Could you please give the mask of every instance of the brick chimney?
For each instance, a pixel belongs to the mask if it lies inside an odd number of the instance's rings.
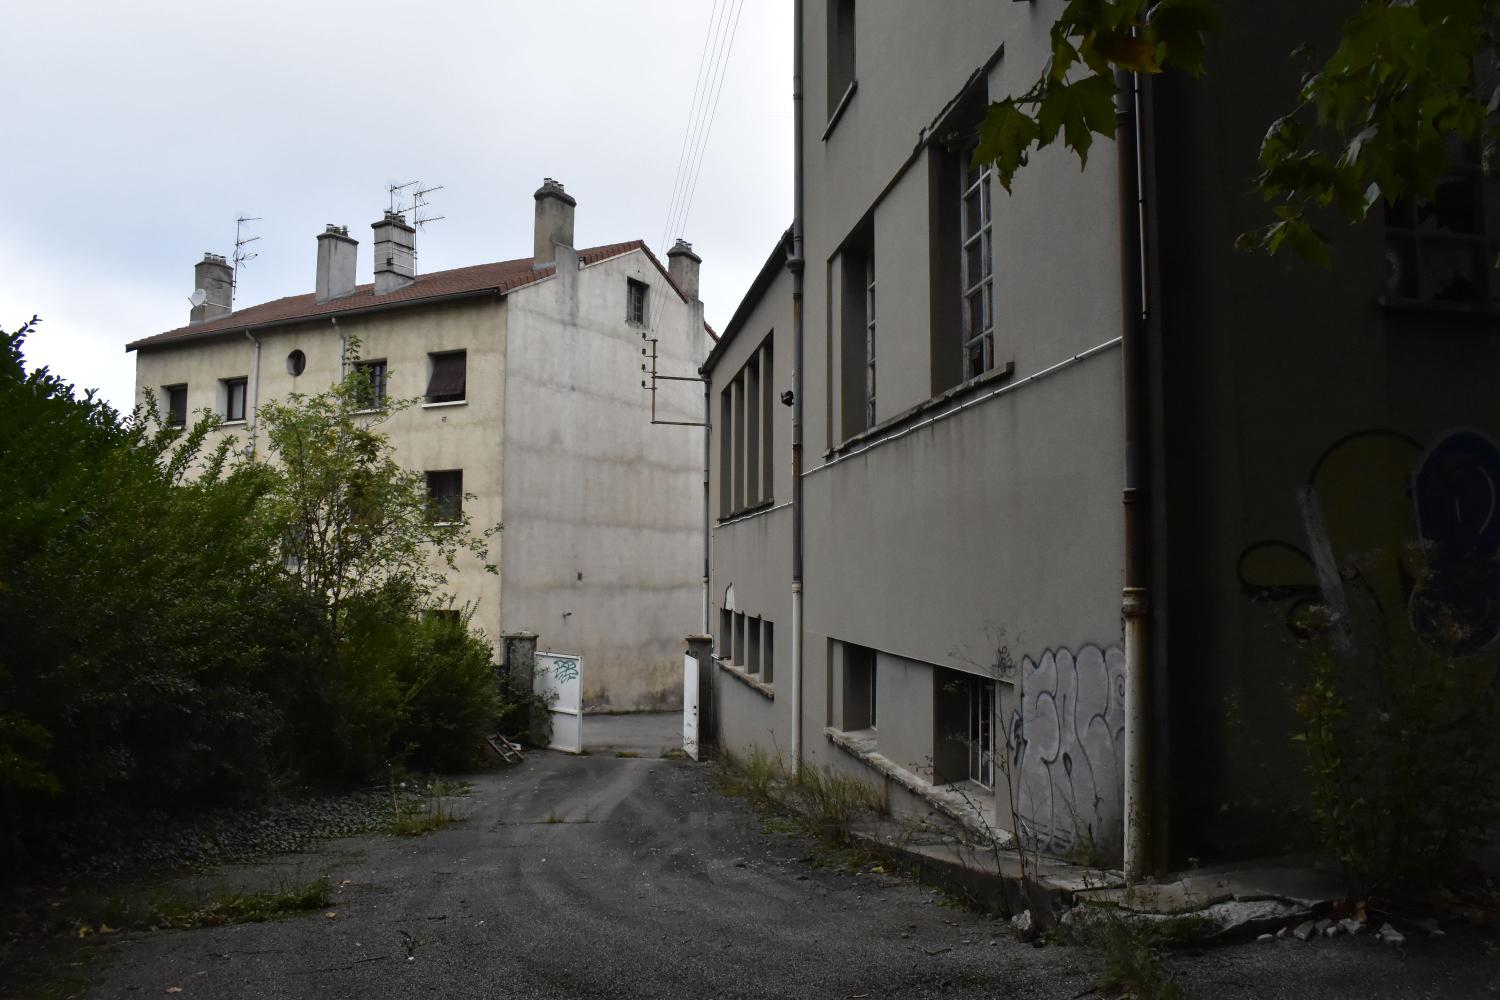
[[[374,247],[374,293],[380,296],[408,286],[414,281],[414,228],[409,226],[401,213],[386,211],[382,220],[372,224]]]
[[[701,259],[692,249],[692,244],[679,238],[668,253],[669,269],[670,275],[685,295],[691,300],[697,300],[699,296],[699,274]]]
[[[232,308],[233,272],[223,255],[205,253],[203,260],[195,265],[195,289],[204,292],[204,302],[192,307],[190,314],[190,323],[194,324],[209,321],[229,314]]]
[[[562,184],[551,178],[545,178],[543,184],[534,194],[536,205],[533,268],[538,269],[554,264],[556,260],[555,248],[558,244],[572,249],[574,237],[574,220],[576,201],[565,192]]]
[[[323,232],[317,236],[317,266],[315,288],[315,302],[321,303],[353,294],[355,283],[357,241],[349,237],[348,227],[328,224]]]

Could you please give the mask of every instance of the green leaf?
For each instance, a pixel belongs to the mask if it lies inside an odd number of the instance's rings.
[[[973,163],[993,163],[996,174],[1002,185],[1009,191],[1014,174],[1025,161],[1028,150],[1037,141],[1040,129],[1037,121],[1020,108],[1013,98],[991,104],[979,128],[979,141],[973,156]]]

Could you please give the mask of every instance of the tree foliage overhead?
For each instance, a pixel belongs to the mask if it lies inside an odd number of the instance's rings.
[[[1482,151],[1487,172],[1492,165],[1497,103],[1495,33],[1500,4],[1497,0],[1362,0],[1336,39],[1310,39],[1333,54],[1319,64],[1306,44],[1291,53],[1309,64],[1294,105],[1269,124],[1250,183],[1270,207],[1272,221],[1239,237],[1239,247],[1273,254],[1285,247],[1310,260],[1327,261],[1329,240],[1319,216],[1361,222],[1378,203],[1431,196],[1448,167],[1451,138]],[[1039,79],[1025,93],[992,103],[982,124],[975,162],[991,162],[1006,189],[1031,152],[1060,141],[1085,164],[1095,136],[1114,137],[1117,71],[1154,74],[1175,70],[1197,77],[1209,69],[1205,46],[1220,24],[1214,0],[1069,0],[1051,30],[1052,55]]]

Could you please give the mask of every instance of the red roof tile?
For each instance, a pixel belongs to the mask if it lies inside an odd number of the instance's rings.
[[[503,294],[555,274],[554,265],[533,269],[533,257],[418,275],[408,287],[376,297],[372,284],[358,285],[350,295],[318,304],[313,293],[286,297],[252,306],[213,320],[182,327],[126,344],[126,351],[165,346],[182,340],[274,326],[326,316],[393,308],[447,297],[489,292]],[[632,241],[579,250],[580,262],[586,267],[637,250],[642,250],[683,300],[687,298],[643,240]]]

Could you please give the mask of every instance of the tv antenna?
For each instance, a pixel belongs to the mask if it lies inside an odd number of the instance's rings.
[[[233,275],[231,289],[231,311],[233,307],[234,296],[238,285],[238,277],[241,266],[258,256],[258,252],[250,252],[245,249],[248,245],[261,239],[259,235],[251,236],[245,236],[244,231],[247,224],[256,221],[261,221],[263,217],[247,217],[242,215],[236,218],[236,234],[232,258],[233,264]]]
[[[427,225],[445,219],[445,215],[432,216],[423,214],[423,210],[431,205],[425,196],[444,189],[444,185],[435,185],[423,188],[419,179],[408,182],[388,185],[390,200],[390,211],[404,216],[409,212],[411,216],[410,225],[417,231],[424,232]],[[418,255],[413,238],[413,269],[416,270]],[[403,193],[411,188],[410,202],[406,203]]]

